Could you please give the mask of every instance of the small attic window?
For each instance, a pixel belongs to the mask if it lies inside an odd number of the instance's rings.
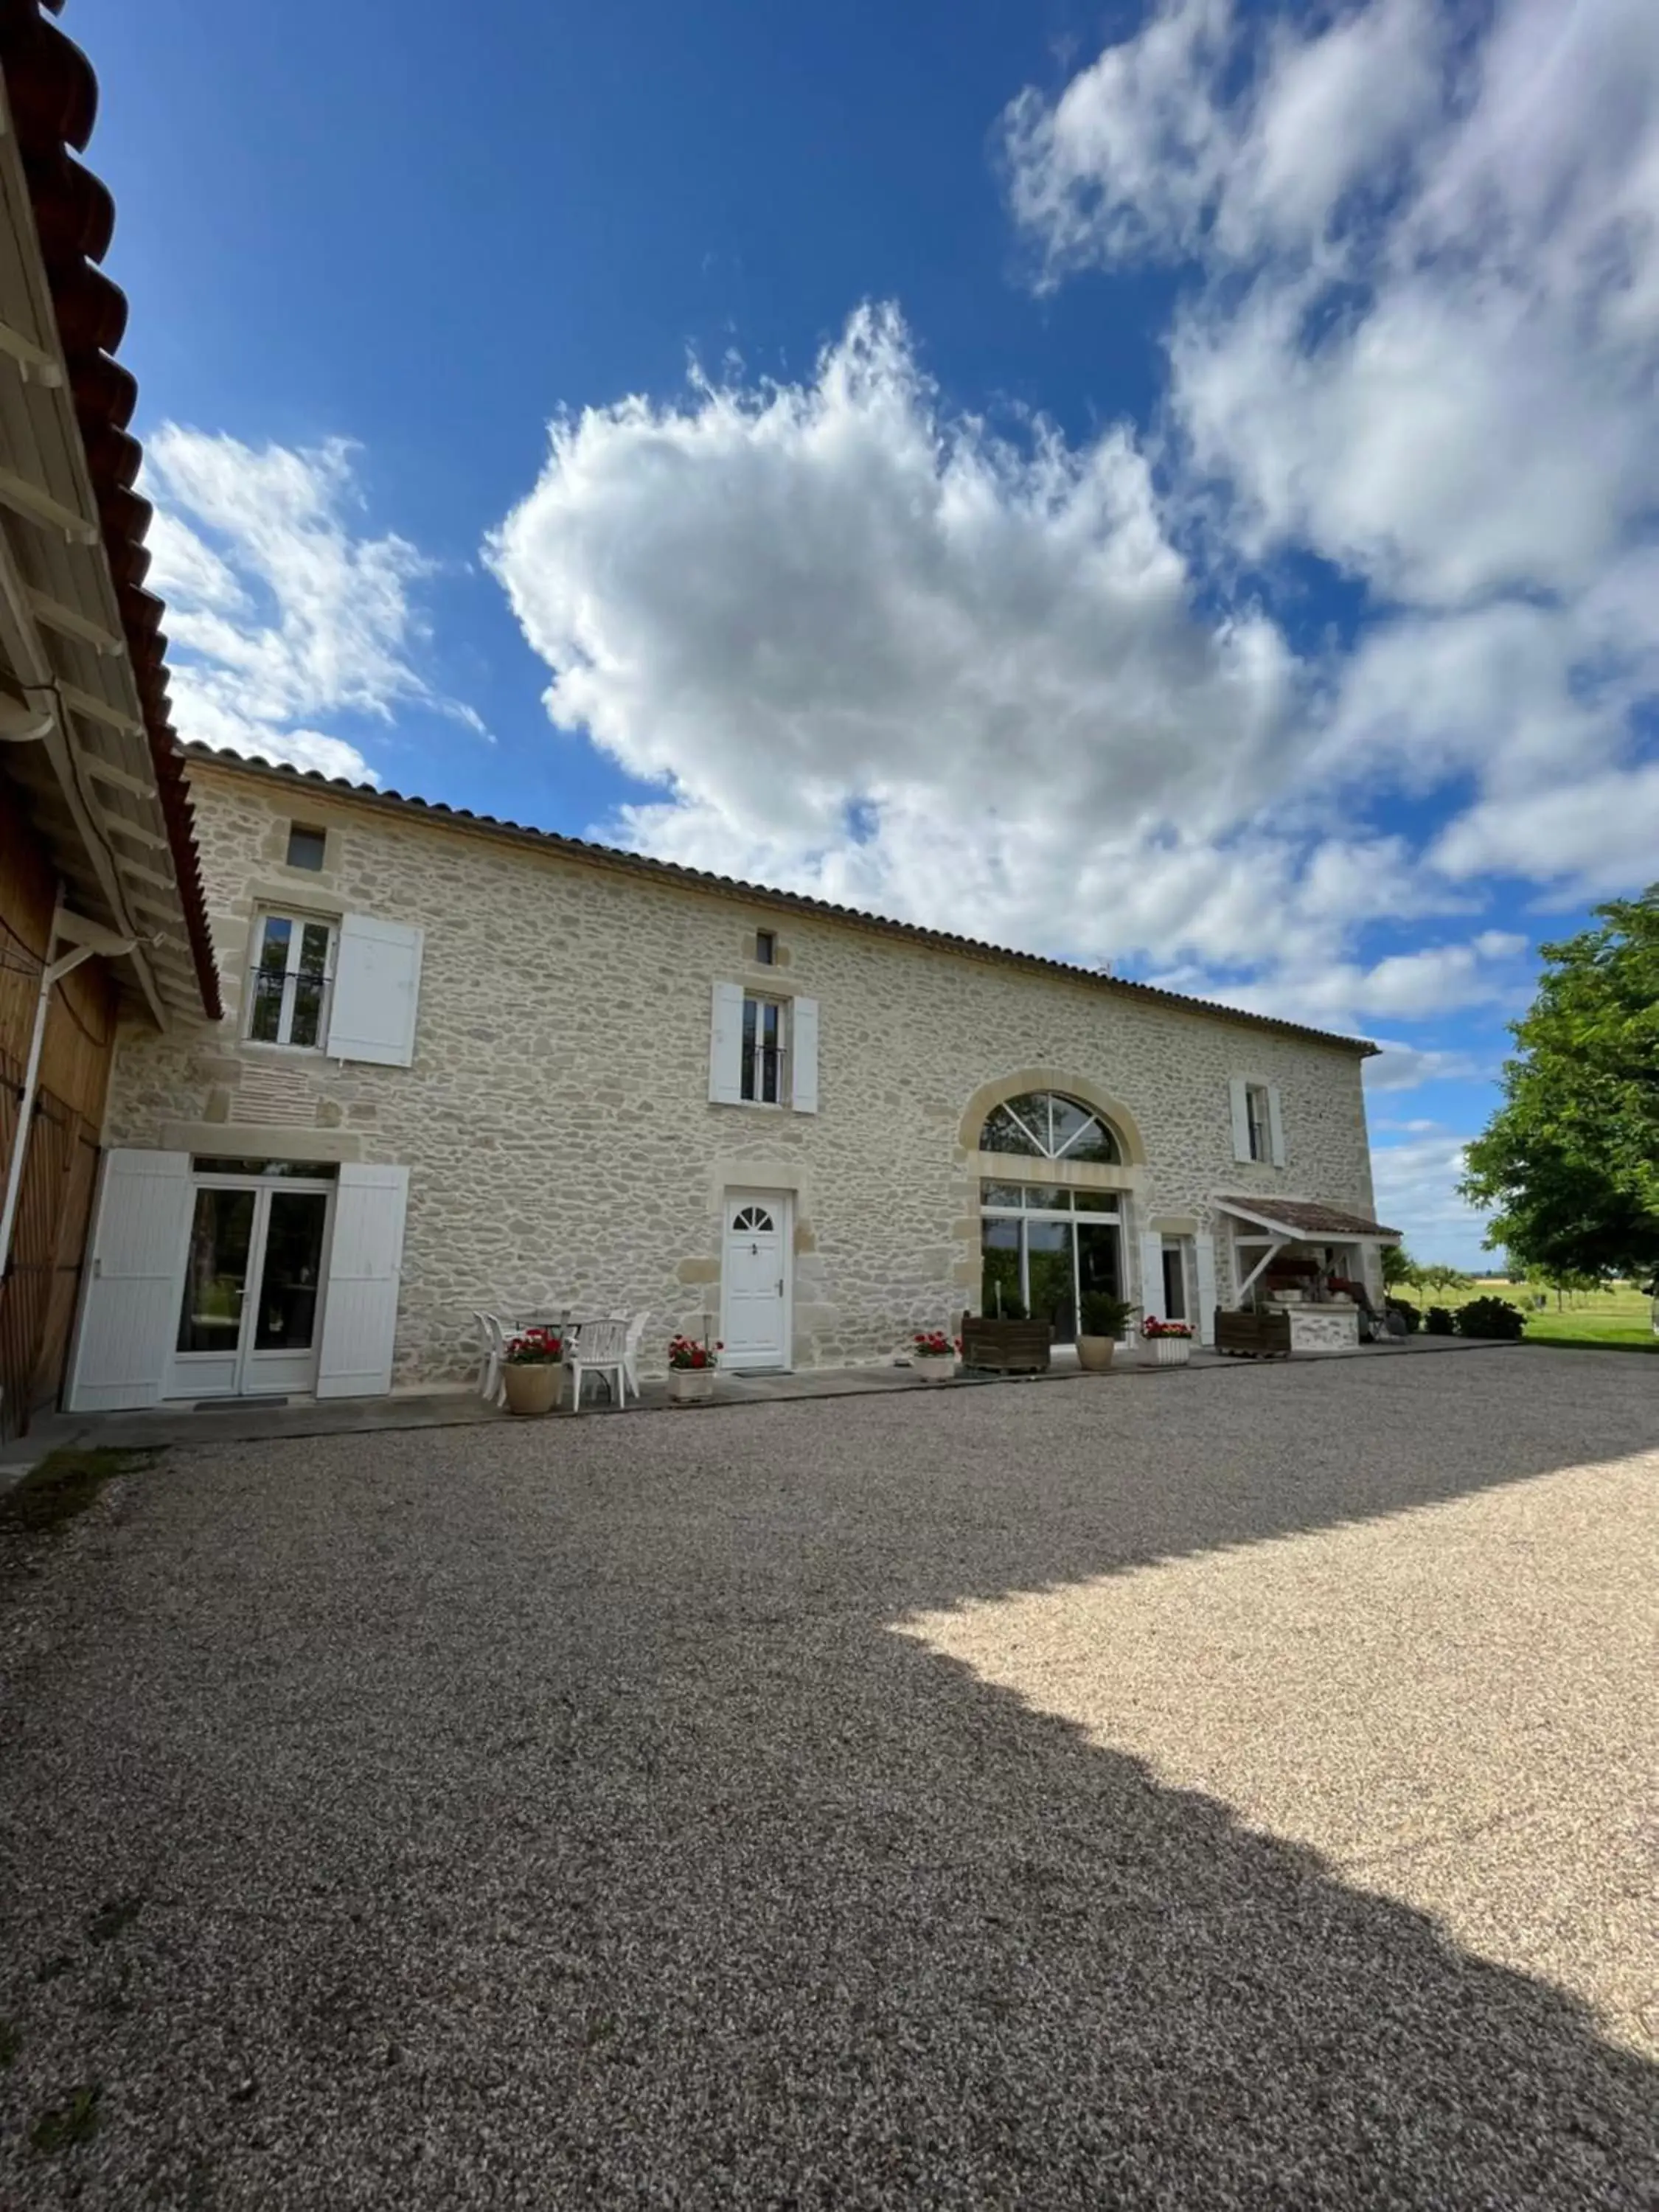
[[[313,872],[320,872],[324,867],[326,840],[325,831],[321,829],[295,823],[290,825],[287,851],[287,866]]]
[[[755,958],[757,963],[768,965],[776,964],[776,939],[775,932],[762,929],[757,932],[755,942]]]

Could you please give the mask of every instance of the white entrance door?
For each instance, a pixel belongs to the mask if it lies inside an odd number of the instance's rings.
[[[335,1185],[321,1178],[198,1172],[167,1395],[194,1398],[276,1395],[310,1390],[316,1377],[319,1318]]]
[[[790,1365],[792,1239],[787,1193],[729,1193],[726,1203],[722,1278],[723,1363],[732,1369],[783,1369]]]

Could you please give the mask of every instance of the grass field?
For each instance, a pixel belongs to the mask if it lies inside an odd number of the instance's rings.
[[[1462,1290],[1417,1291],[1401,1290],[1389,1293],[1423,1308],[1439,1304],[1455,1310],[1472,1297],[1490,1294],[1506,1298],[1527,1314],[1526,1341],[1560,1346],[1659,1352],[1659,1337],[1653,1333],[1650,1299],[1629,1285],[1602,1291],[1567,1294],[1559,1307],[1553,1291],[1544,1310],[1532,1311],[1528,1290],[1499,1279],[1482,1279]]]

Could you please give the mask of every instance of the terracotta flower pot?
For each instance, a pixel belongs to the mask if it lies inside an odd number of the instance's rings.
[[[705,1403],[712,1401],[716,1370],[711,1366],[699,1369],[671,1368],[668,1376],[668,1393],[671,1404],[680,1405]]]
[[[1085,1371],[1094,1373],[1104,1372],[1111,1367],[1117,1341],[1110,1337],[1080,1334],[1076,1338],[1075,1347],[1079,1366]]]
[[[954,1379],[957,1363],[954,1352],[936,1354],[918,1352],[912,1355],[912,1369],[921,1380],[931,1383],[944,1382]]]
[[[515,1415],[544,1415],[551,1412],[556,1402],[562,1370],[558,1364],[549,1362],[529,1364],[506,1363],[501,1369],[507,1411]]]

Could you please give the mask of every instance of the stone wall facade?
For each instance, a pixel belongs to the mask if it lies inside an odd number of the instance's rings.
[[[649,1309],[648,1352],[718,1316],[725,1193],[739,1186],[794,1193],[794,1362],[804,1366],[889,1358],[915,1328],[945,1326],[978,1299],[980,1182],[1006,1164],[978,1156],[975,1139],[991,1102],[1039,1083],[1109,1109],[1126,1144],[1123,1168],[1045,1172],[1123,1192],[1129,1295],[1136,1296],[1142,1231],[1212,1231],[1217,1192],[1315,1198],[1369,1217],[1373,1205],[1359,1057],[1352,1048],[916,940],[606,862],[294,776],[198,760],[191,768],[203,864],[229,1012],[224,1024],[162,1036],[131,1025],[119,1040],[105,1133],[108,1145],[407,1164],[410,1185],[395,1369],[398,1383],[461,1377],[476,1361],[475,1310],[527,1310],[566,1304]],[[424,958],[413,1066],[336,1064],[319,1053],[240,1043],[252,928],[266,908],[329,915],[356,912],[422,928]],[[815,998],[819,1006],[819,1111],[708,1103],[711,987],[716,980]],[[1279,1087],[1286,1152],[1283,1169],[1234,1160],[1228,1084],[1239,1075]],[[327,832],[321,873],[286,866],[288,830],[297,821]],[[776,932],[777,965],[755,963],[756,930]],[[1219,1291],[1228,1297],[1228,1242],[1216,1234]]]

